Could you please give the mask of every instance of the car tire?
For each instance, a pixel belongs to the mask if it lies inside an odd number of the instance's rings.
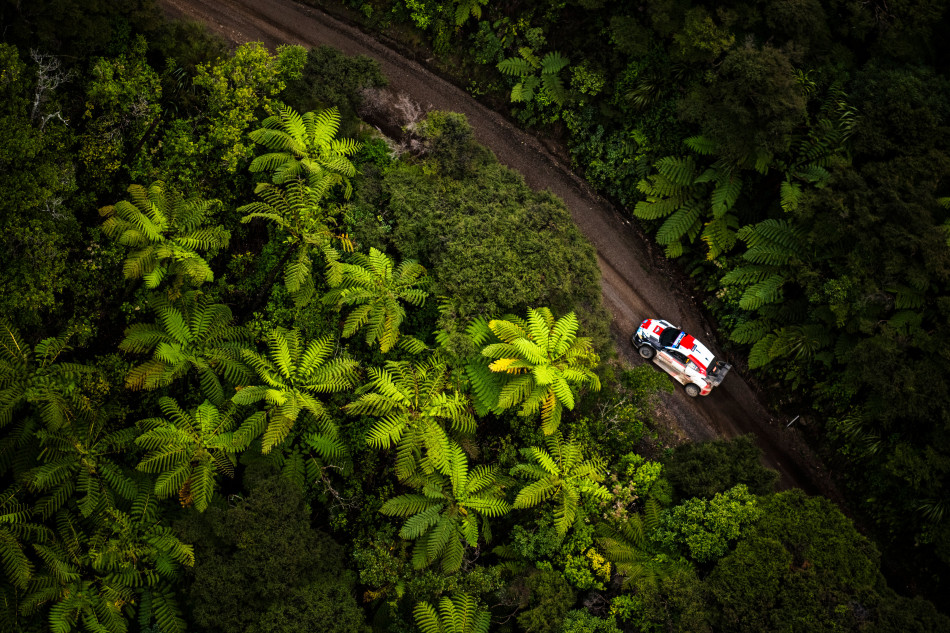
[[[638,352],[641,357],[647,360],[651,359],[655,356],[656,352],[654,348],[649,345],[644,345],[638,348]]]
[[[702,389],[698,385],[691,383],[685,385],[685,390],[687,395],[694,398],[700,395]]]

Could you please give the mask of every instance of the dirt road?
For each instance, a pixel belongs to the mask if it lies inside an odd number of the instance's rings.
[[[656,254],[642,234],[533,137],[519,130],[497,113],[485,107],[464,92],[366,34],[318,10],[287,0],[158,0],[169,16],[200,20],[234,44],[257,40],[272,48],[279,44],[330,45],[350,55],[362,54],[377,59],[394,92],[406,94],[426,110],[436,109],[464,113],[473,127],[478,141],[492,149],[501,162],[521,173],[532,188],[550,190],[565,201],[580,229],[597,248],[605,306],[613,316],[612,330],[622,357],[631,364],[643,363],[629,345],[629,337],[644,318],[660,316],[690,331],[719,353],[716,339],[693,298],[677,283],[668,262]],[[734,369],[721,386],[706,398],[691,399],[680,389],[664,398],[665,412],[685,436],[694,441],[753,433],[763,451],[765,463],[780,472],[782,488],[799,487],[840,500],[828,476],[796,430],[771,417],[749,384]]]

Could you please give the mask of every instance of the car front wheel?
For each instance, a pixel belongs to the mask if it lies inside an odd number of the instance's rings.
[[[648,360],[653,358],[656,353],[655,349],[649,345],[644,345],[638,348],[639,355],[643,358]]]
[[[690,397],[698,397],[701,391],[701,388],[697,385],[691,383],[686,385],[685,384],[685,388],[686,394]]]

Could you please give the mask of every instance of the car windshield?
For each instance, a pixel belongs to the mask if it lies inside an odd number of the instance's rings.
[[[659,341],[662,347],[666,347],[671,346],[681,332],[681,330],[674,328],[670,327],[663,330],[659,337]]]

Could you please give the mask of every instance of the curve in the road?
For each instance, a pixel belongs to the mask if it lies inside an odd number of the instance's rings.
[[[578,226],[597,249],[604,301],[614,320],[611,327],[622,357],[632,365],[642,362],[629,346],[629,335],[645,317],[663,317],[697,334],[718,354],[716,341],[693,298],[679,289],[666,260],[655,256],[645,236],[552,154],[536,138],[525,133],[457,87],[356,28],[318,10],[289,0],[158,0],[169,15],[201,21],[236,45],[257,40],[272,48],[280,44],[331,45],[349,55],[364,55],[377,59],[394,92],[407,94],[424,108],[465,113],[475,131],[477,140],[493,151],[501,162],[521,173],[529,185],[536,189],[547,189],[564,200]],[[689,439],[699,440],[753,433],[763,451],[764,462],[781,473],[780,487],[798,487],[841,500],[825,471],[795,429],[786,429],[770,416],[749,384],[735,371],[707,398],[691,399],[680,390],[662,400]]]

